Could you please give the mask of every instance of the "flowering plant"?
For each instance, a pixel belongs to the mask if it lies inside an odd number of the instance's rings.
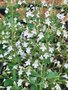
[[[6,2],[5,17],[0,20],[0,86],[1,90],[6,88],[6,90],[56,90],[66,90],[68,87],[68,68],[67,51],[68,53],[67,47],[68,49],[67,43],[67,39],[68,35],[67,32],[67,28],[65,28],[65,22],[64,20],[65,16],[64,12],[62,13],[56,13],[56,15],[54,11],[55,9],[54,2],[51,3],[53,4],[48,4],[44,1],[46,0],[41,0],[40,4],[38,5],[36,4],[34,0],[33,0],[32,4],[27,2],[29,0],[18,0],[18,2],[13,3],[12,0],[9,0]],[[47,10],[44,10],[44,15],[42,15],[41,11],[41,7],[43,10],[44,8]],[[60,8],[60,12],[64,11],[66,9],[64,8]]]

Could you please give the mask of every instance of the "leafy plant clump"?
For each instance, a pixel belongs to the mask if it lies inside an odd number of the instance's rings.
[[[46,0],[39,0],[41,1],[39,5],[39,6],[33,1],[32,3],[28,3],[28,0],[18,0],[17,2],[13,2],[13,0],[7,0],[6,4],[4,7],[4,17],[0,19],[0,90],[67,90],[68,86],[68,49],[67,51],[68,46],[67,37],[68,39],[67,29],[68,29],[65,25],[67,15],[65,12],[66,8],[61,7],[60,10],[55,10],[54,2],[50,3],[52,4],[48,4],[44,1]],[[65,5],[67,5],[66,2]]]

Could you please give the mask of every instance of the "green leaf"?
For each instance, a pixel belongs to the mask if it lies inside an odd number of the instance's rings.
[[[31,85],[30,90],[35,90],[35,86],[33,85]]]
[[[50,64],[50,58],[49,57],[45,60],[44,61],[45,64]]]
[[[11,79],[6,79],[4,82],[4,86],[12,86],[13,82],[13,80]]]
[[[48,72],[47,76],[45,77],[48,79],[57,79],[59,76],[57,72]]]
[[[36,82],[37,77],[29,77],[30,83],[34,85],[35,85],[35,80]]]

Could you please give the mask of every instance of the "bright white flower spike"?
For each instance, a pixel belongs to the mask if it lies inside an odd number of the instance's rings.
[[[65,63],[64,65],[65,69],[68,69],[68,63]]]
[[[63,34],[66,39],[68,36],[67,31],[65,30],[63,30]]]
[[[49,52],[53,53],[54,49],[53,47],[49,47]]]
[[[63,15],[65,14],[62,14],[58,13],[57,15],[58,19],[59,19],[63,20],[65,16]]]
[[[27,44],[29,43],[26,42],[22,43],[23,47],[25,47],[25,48],[29,45]]]
[[[21,87],[23,80],[22,79],[19,79],[17,83],[19,87],[20,85]]]
[[[46,50],[46,46],[43,44],[45,43],[43,43],[40,48],[43,52]]]
[[[35,15],[30,11],[29,11],[27,12],[26,13],[26,17],[30,17],[28,16],[32,17]]]
[[[26,81],[25,86],[28,86],[30,84],[27,82]]]
[[[7,86],[7,90],[11,90],[11,86]]]
[[[66,73],[65,75],[61,76],[64,78],[68,79],[68,77]]]
[[[49,17],[50,15],[49,11],[46,11],[45,13],[45,17]]]
[[[61,33],[58,29],[57,34],[59,37],[61,34]]]
[[[27,77],[28,76],[31,75],[31,72],[29,68],[26,72]]]
[[[44,84],[44,85],[45,90],[48,86],[48,83],[46,81]]]
[[[45,60],[46,59],[49,57],[48,53],[45,53],[44,56]]]
[[[26,51],[29,55],[31,51],[31,48],[29,46],[27,49],[26,47]]]
[[[49,27],[51,23],[51,22],[48,17],[45,21],[45,25],[46,23]]]
[[[68,89],[68,81],[66,81],[66,86]]]
[[[23,71],[21,68],[18,72],[19,77],[21,74],[22,76]]]
[[[38,66],[38,60],[34,60],[36,61],[31,65],[35,68],[39,67]]]
[[[22,0],[19,0],[18,3],[20,6],[22,4]]]
[[[59,84],[56,84],[55,89],[57,90],[61,90],[61,88]]]
[[[26,66],[30,65],[30,62],[32,61],[28,60],[25,62]]]
[[[68,2],[68,0],[64,0],[64,4],[67,4]]]
[[[8,14],[9,9],[7,8],[6,7],[5,13]]]

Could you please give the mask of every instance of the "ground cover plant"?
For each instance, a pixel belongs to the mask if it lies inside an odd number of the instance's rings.
[[[0,90],[68,90],[68,38],[67,40],[68,36],[68,17],[67,19],[68,11],[67,0],[61,0],[63,2],[57,3],[57,0],[50,0],[52,1],[50,2],[47,1],[49,0],[7,0],[5,1],[0,1],[1,2],[0,7]]]

